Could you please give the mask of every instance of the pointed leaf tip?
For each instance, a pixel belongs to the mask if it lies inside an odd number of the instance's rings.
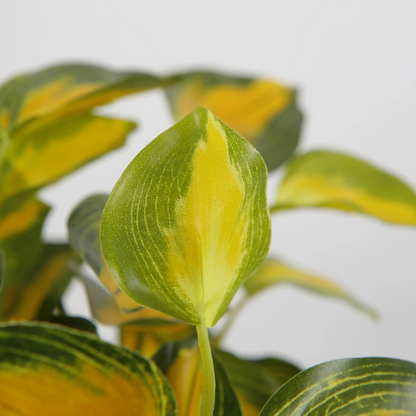
[[[270,221],[266,198],[267,169],[259,153],[245,140],[206,109],[198,108],[148,145],[129,165],[114,188],[104,210],[101,228],[101,239],[104,257],[112,274],[121,288],[138,303],[161,311],[192,324],[204,322],[206,326],[213,326],[222,315],[245,277],[260,264],[266,255],[270,244]]]

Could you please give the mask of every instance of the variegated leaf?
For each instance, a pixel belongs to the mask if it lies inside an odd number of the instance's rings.
[[[138,303],[163,312],[189,323],[212,327],[223,314],[238,288],[249,273],[259,265],[267,254],[270,242],[270,221],[266,201],[267,171],[262,158],[252,146],[207,110],[199,108],[150,143],[129,165],[115,186],[104,210],[101,226],[101,241],[104,257],[112,275],[124,292]]]
[[[178,416],[196,416],[201,414],[201,409],[203,397],[204,381],[204,377],[201,362],[200,353],[194,341],[188,341],[183,343],[166,344],[153,358],[166,375],[173,389],[176,399],[178,411]],[[214,359],[215,373],[215,404],[213,416],[242,416],[242,414],[237,397],[228,377],[227,373],[220,362]]]
[[[204,107],[211,111],[232,128],[252,143],[262,155],[270,171],[276,169],[292,154],[299,141],[302,119],[302,115],[296,105],[296,94],[294,90],[270,80],[238,77],[212,72],[196,72],[183,75],[184,81],[167,86],[166,91],[174,116],[178,121],[199,106]]]
[[[87,163],[120,146],[124,143],[126,136],[136,127],[135,123],[91,115],[86,113],[67,116],[47,122],[43,119],[30,123],[16,132],[5,152],[3,162],[0,166],[2,177],[0,184],[1,188],[1,201],[21,192],[33,191],[55,181]]]
[[[285,209],[307,207],[322,207],[357,212],[372,216],[391,223],[410,225],[416,225],[416,194],[408,185],[395,177],[359,159],[344,154],[327,151],[313,151],[298,157],[291,162],[278,190],[274,204],[271,208],[271,212]]]
[[[320,276],[300,270],[276,259],[272,258],[267,258],[257,271],[244,282],[244,287],[248,295],[251,296],[273,285],[280,284],[290,284],[318,294],[341,299],[375,318],[378,314],[372,309],[359,302],[346,291],[334,282]]]
[[[23,323],[0,325],[0,383],[1,387],[0,413],[5,416],[19,415],[68,416],[114,415],[133,416],[176,416],[174,396],[166,380],[154,364],[137,353],[102,342],[96,336],[51,324]]]
[[[242,359],[230,353],[216,349],[214,355],[221,363],[225,369],[236,392],[244,416],[258,416],[261,410],[265,404],[275,392],[279,388],[295,375],[301,371],[301,370],[292,364],[278,359],[272,358],[257,360],[252,360]]]
[[[4,287],[0,296],[0,320],[24,320],[47,319],[52,313],[58,303],[70,280],[73,274],[70,266],[75,267],[79,262],[79,258],[72,248],[65,244],[46,244],[42,248],[38,261],[34,265],[32,270],[21,275],[13,277],[9,275],[5,280]],[[20,261],[25,262],[24,256],[21,256]],[[25,244],[30,246],[30,243],[26,242]]]
[[[348,415],[389,416],[416,415],[416,364],[410,362],[384,358],[356,358],[338,360],[318,365],[300,373],[279,389],[262,410],[260,416],[305,416]]]
[[[164,343],[182,340],[196,335],[194,327],[160,312],[147,308],[143,308],[131,313],[124,313],[120,308],[112,295],[103,287],[93,280],[84,276],[80,276],[86,289],[90,305],[92,316],[99,322],[109,325],[120,325],[120,340],[121,344],[138,351],[144,355],[150,357],[159,350]]]
[[[116,72],[97,66],[81,64],[66,64],[52,67],[30,74],[18,76],[2,86],[0,90],[0,128],[10,133],[30,120],[51,115],[57,117],[69,113],[90,111],[94,107],[108,103],[119,97],[164,85],[165,80],[149,74],[138,72]]]
[[[93,283],[85,282],[90,299],[93,304],[93,311],[97,311],[96,319],[107,324],[119,324],[134,320],[135,316],[128,314],[134,314],[140,309],[139,305],[128,297],[125,293],[121,291],[109,272],[101,252],[100,235],[100,225],[103,210],[109,195],[95,195],[85,199],[73,210],[68,221],[68,238],[70,243],[83,259],[94,271],[108,291],[114,296],[120,309],[113,305],[110,314],[103,312],[106,316],[99,314],[110,306],[111,300],[106,299],[106,293],[100,292],[100,288],[93,288]]]

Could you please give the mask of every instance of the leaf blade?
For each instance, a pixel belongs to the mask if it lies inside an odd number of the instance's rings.
[[[404,361],[385,358],[360,358],[338,360],[322,364],[311,368],[300,373],[283,386],[270,400],[261,412],[260,416],[298,416],[321,415],[330,413],[347,415],[364,414],[372,415],[381,414],[412,414],[416,412],[416,364]]]
[[[111,273],[121,288],[138,303],[161,311],[189,323],[196,324],[203,320],[207,326],[213,326],[223,313],[244,278],[266,255],[270,242],[270,221],[266,203],[265,187],[267,175],[264,163],[253,147],[209,112],[202,107],[158,137],[137,156],[125,171],[113,190],[104,211],[101,228],[101,242],[104,256]]]
[[[356,308],[366,313],[373,318],[377,318],[377,313],[371,308],[358,301],[339,285],[325,278],[299,269],[285,263],[269,256],[256,272],[245,281],[244,286],[248,296],[252,296],[261,291],[273,285],[282,284],[291,284],[314,293],[330,297],[334,297],[345,301]]]
[[[363,161],[344,154],[327,151],[313,151],[300,156],[292,161],[278,190],[274,204],[271,208],[271,212],[286,209],[308,207],[322,207],[362,213],[391,223],[407,225],[416,225],[416,194],[407,184],[391,175]]]
[[[0,379],[3,387],[0,408],[7,415],[11,412],[30,414],[42,414],[46,416],[59,414],[64,416],[76,414],[81,416],[94,414],[111,415],[118,411],[126,415],[142,414],[160,416],[172,416],[176,414],[174,400],[169,386],[154,364],[134,352],[102,342],[96,337],[80,331],[65,329],[57,325],[35,323],[0,325]]]
[[[266,79],[260,79],[232,76],[214,72],[193,72],[186,74],[182,74],[182,81],[165,88],[174,117],[178,120],[182,118],[199,106],[207,108],[254,145],[262,155],[270,171],[280,166],[292,153],[299,143],[302,120],[302,115],[296,104],[296,92],[288,87]]]

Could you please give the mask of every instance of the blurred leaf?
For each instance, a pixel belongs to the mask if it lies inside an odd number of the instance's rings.
[[[271,209],[272,212],[284,209],[307,207],[322,207],[363,213],[391,223],[411,225],[416,225],[416,195],[410,187],[400,180],[387,173],[360,160],[344,154],[327,151],[313,151],[297,157],[290,164],[278,190],[275,202]]]
[[[14,78],[0,88],[0,126],[6,131],[10,132],[31,120],[48,115],[55,117],[70,113],[90,111],[94,107],[108,103],[120,97],[164,85],[167,80],[146,73],[134,72],[114,72],[98,66],[80,64],[66,64],[47,68],[43,70]]]
[[[186,324],[160,312],[146,308],[142,308],[133,313],[124,313],[119,307],[111,294],[103,287],[93,280],[84,276],[80,276],[86,288],[92,314],[95,319],[100,322],[109,325],[121,325],[120,330],[120,340],[121,344],[130,348],[138,351],[144,355],[150,357],[165,343],[185,339],[195,335],[195,330],[193,326]]]
[[[0,413],[5,415],[18,414],[51,416],[132,415],[143,415],[172,416],[176,415],[174,398],[168,383],[154,364],[140,355],[129,350],[102,342],[97,337],[80,331],[67,329],[57,325],[34,323],[0,325],[0,383],[2,390],[0,405]]]
[[[195,327],[177,320],[160,312],[148,308],[144,308],[139,312],[141,316],[134,322],[125,324],[120,327],[120,343],[125,346],[138,351],[145,356],[152,357],[165,343],[181,341],[196,336]]]
[[[65,244],[46,244],[43,247],[38,261],[31,271],[16,278],[8,277],[5,281],[4,287],[0,299],[0,318],[3,320],[12,320],[16,321],[23,320],[45,319],[51,315],[70,280],[73,274],[70,265],[79,263],[79,258],[72,248]],[[24,261],[23,257],[20,261]]]
[[[174,391],[177,403],[178,412],[178,416],[193,416],[200,415],[203,395],[204,380],[200,354],[195,340],[182,343],[166,344],[158,353],[154,358],[155,361],[166,375]],[[216,390],[215,393],[215,406],[213,416],[242,416],[237,397],[225,371],[224,370],[221,363],[214,358]]]
[[[216,350],[214,355],[221,363],[229,376],[231,382],[237,394],[242,410],[244,416],[258,416],[261,410],[265,404],[274,393],[278,389],[301,370],[294,365],[278,359],[272,358],[257,360],[252,360],[242,359],[224,351]]]
[[[278,390],[261,412],[260,416],[276,416],[349,415],[370,415],[374,416],[389,415],[416,415],[416,364],[404,361],[385,358],[356,358],[338,360],[318,365],[300,373]]]
[[[343,289],[341,287],[327,279],[298,269],[284,263],[279,260],[271,258],[267,258],[257,271],[246,280],[244,287],[248,295],[251,296],[273,285],[280,284],[291,284],[315,293],[322,295],[339,298],[368,314],[373,318],[377,317],[377,313],[372,309],[364,305],[356,300]]]
[[[93,311],[97,311],[96,318],[101,322],[113,325],[123,323],[135,319],[134,316],[128,316],[127,314],[134,314],[140,309],[139,305],[122,292],[110,274],[102,255],[100,241],[100,226],[103,210],[109,195],[95,195],[85,199],[73,210],[68,221],[68,238],[70,243],[79,254],[84,261],[92,268],[103,284],[115,298],[118,305],[125,314],[123,314],[106,296],[100,288],[93,288],[92,283],[85,282]],[[104,312],[112,305],[109,313]]]
[[[196,324],[203,322],[206,327],[212,327],[222,315],[245,277],[260,264],[266,255],[270,244],[270,221],[266,201],[267,170],[261,157],[250,144],[205,109],[199,108],[162,134],[145,148],[128,166],[114,188],[104,210],[101,226],[101,241],[104,257],[112,275],[122,290],[140,304],[163,312],[189,323]]]
[[[0,293],[0,320],[8,319],[10,312],[14,307],[13,303],[23,290],[28,278],[36,267],[43,252],[44,246],[41,240],[41,232],[44,220],[50,208],[36,199],[32,198],[24,201],[20,201],[13,206],[8,206],[8,211],[0,215],[0,249],[3,253],[4,258],[3,279],[2,289]]]
[[[182,75],[184,80],[167,87],[166,91],[175,119],[179,120],[200,106],[207,108],[233,129],[253,144],[262,155],[270,172],[280,166],[293,152],[299,141],[302,119],[302,115],[296,105],[296,92],[288,87],[276,83],[270,80],[231,76],[213,72],[196,72]]]
[[[97,330],[95,325],[90,321],[86,319],[81,317],[63,316],[51,316],[47,321],[48,323],[57,324],[74,329],[91,333],[97,335]]]
[[[135,123],[91,115],[87,113],[82,113],[59,118],[46,123],[44,119],[32,123],[16,132],[5,153],[5,158],[1,165],[2,178],[1,183],[3,200],[17,193],[29,190],[36,190],[59,179],[91,161],[121,146],[130,132],[136,127]]]

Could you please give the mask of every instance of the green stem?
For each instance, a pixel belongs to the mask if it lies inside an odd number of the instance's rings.
[[[196,325],[198,338],[198,342],[201,356],[204,375],[204,391],[202,409],[202,416],[212,416],[214,411],[215,399],[215,376],[213,360],[212,356],[210,343],[207,328],[202,324]]]
[[[215,338],[213,342],[213,346],[214,348],[218,348],[226,335],[228,334],[229,330],[234,322],[236,318],[241,310],[246,304],[248,300],[248,296],[245,296],[234,308],[229,311],[227,320]]]

